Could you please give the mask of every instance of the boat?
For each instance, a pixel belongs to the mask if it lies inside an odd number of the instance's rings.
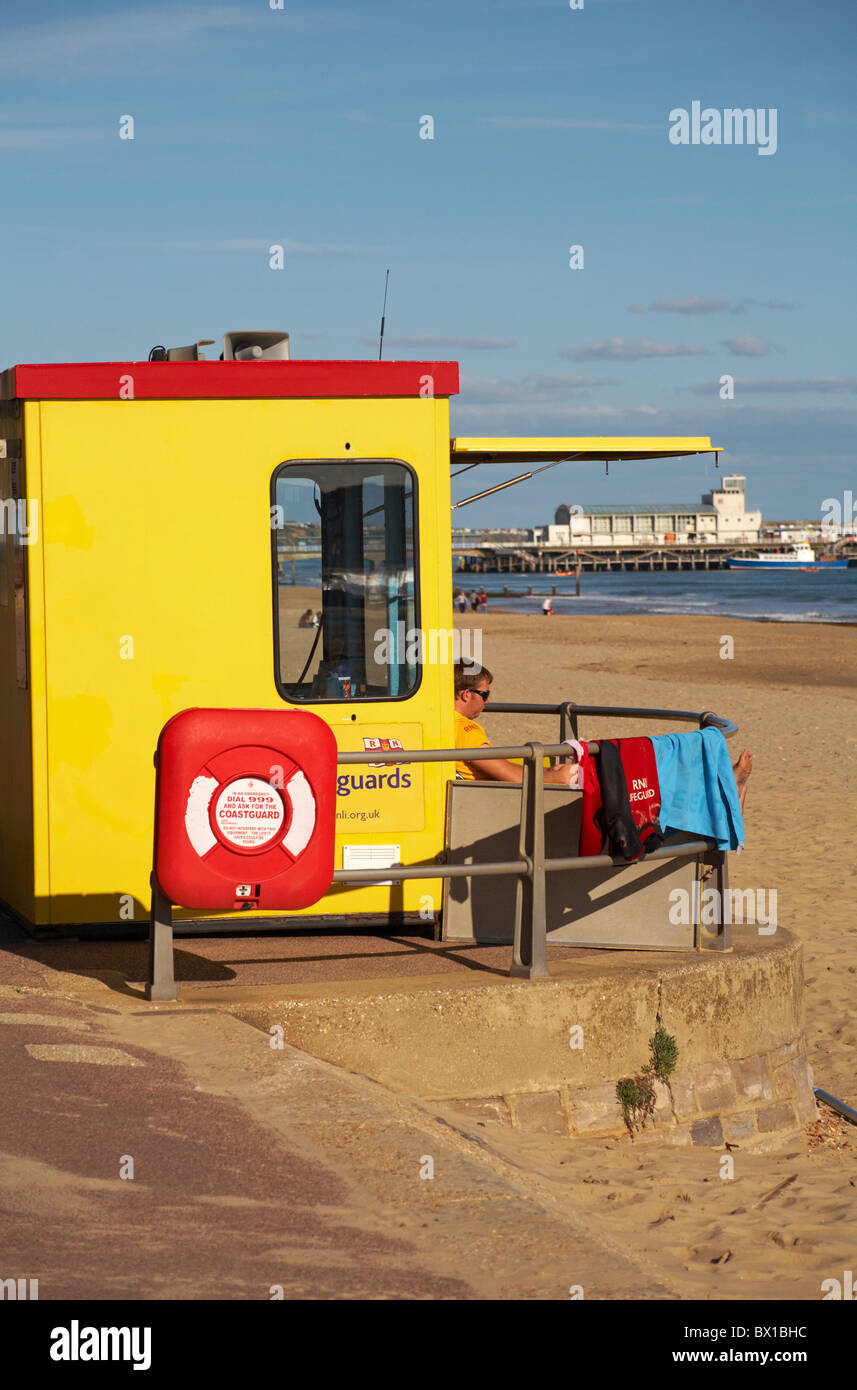
[[[789,552],[760,555],[745,558],[729,557],[726,562],[729,569],[754,570],[801,570],[805,572],[819,572],[834,569],[848,569],[849,562],[847,558],[817,558],[812,547],[804,543],[791,545]]]

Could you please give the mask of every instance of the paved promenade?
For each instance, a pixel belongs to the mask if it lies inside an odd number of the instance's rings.
[[[676,1293],[540,1190],[531,1177],[481,1144],[478,1129],[453,1128],[429,1108],[289,1047],[272,1048],[267,1035],[213,1006],[147,1005],[132,993],[69,971],[69,947],[58,947],[63,969],[52,968],[50,946],[32,949],[12,935],[0,949],[0,1064],[5,1096],[0,1156],[4,1238],[2,1278],[38,1278],[40,1299],[271,1299],[281,1289],[285,1299],[568,1299],[571,1286],[582,1286],[586,1298],[671,1298]],[[100,955],[121,949],[104,943]]]

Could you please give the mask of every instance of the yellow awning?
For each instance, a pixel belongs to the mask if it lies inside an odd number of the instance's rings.
[[[720,447],[712,445],[709,437],[524,437],[520,438],[458,437],[450,439],[450,455],[452,463],[536,463],[567,458],[582,461],[615,461],[677,457],[712,452],[721,452]]]

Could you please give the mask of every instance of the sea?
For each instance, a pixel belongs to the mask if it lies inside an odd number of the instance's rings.
[[[825,572],[781,571],[770,573],[743,570],[582,573],[580,597],[575,597],[575,579],[542,575],[476,575],[453,572],[453,586],[469,592],[482,583],[489,596],[488,611],[541,612],[545,595],[552,595],[555,614],[625,614],[702,615],[774,622],[857,623],[857,568]]]
[[[467,593],[483,584],[489,596],[488,610],[541,613],[544,597],[553,593],[553,607],[556,614],[697,614],[772,622],[857,623],[857,568],[825,572],[779,571],[772,573],[742,570],[586,573],[581,576],[581,595],[575,598],[575,580],[543,574],[472,574],[453,571],[453,589],[463,588]],[[317,559],[297,560],[296,583],[320,588],[320,565]]]

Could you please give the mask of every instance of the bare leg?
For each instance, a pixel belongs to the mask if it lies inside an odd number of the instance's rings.
[[[744,749],[733,767],[742,813],[743,812],[748,780],[752,771],[753,757],[749,750]]]

